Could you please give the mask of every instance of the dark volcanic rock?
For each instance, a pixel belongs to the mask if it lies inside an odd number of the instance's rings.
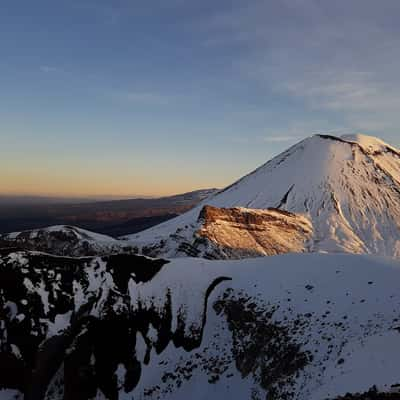
[[[233,343],[233,353],[237,368],[244,378],[251,374],[254,378],[267,393],[270,400],[284,400],[293,398],[294,392],[290,390],[295,381],[296,374],[312,361],[312,355],[307,352],[301,350],[301,344],[295,343],[292,338],[292,333],[288,327],[273,321],[272,317],[277,309],[277,305],[261,308],[252,302],[252,298],[243,293],[239,295],[233,295],[232,291],[227,291],[222,299],[214,303],[214,308],[218,314],[224,314],[227,319],[229,328],[232,333]]]
[[[169,290],[165,294],[164,308],[160,309],[150,300],[138,298],[136,303],[132,304],[132,287],[151,281],[168,262],[164,260],[153,260],[142,256],[128,255],[113,255],[101,258],[66,258],[37,253],[2,251],[0,267],[0,388],[16,389],[23,393],[26,400],[42,400],[59,371],[63,369],[61,383],[64,399],[84,400],[94,397],[99,389],[111,400],[118,399],[120,388],[114,373],[121,364],[124,369],[123,390],[130,393],[139,382],[142,362],[136,355],[136,339],[138,331],[142,334],[148,348],[145,363],[149,362],[151,348],[160,354],[171,341],[176,347],[181,347],[188,351],[200,346],[206,316],[200,317],[198,329],[187,333],[185,310],[179,315],[177,330],[172,330],[173,314]],[[227,278],[221,277],[210,283],[203,300],[205,313],[208,297],[215,286]],[[150,325],[159,333],[155,342],[147,338]]]

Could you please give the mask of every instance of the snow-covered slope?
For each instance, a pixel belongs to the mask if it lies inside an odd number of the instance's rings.
[[[59,225],[45,228],[0,235],[0,247],[18,247],[23,249],[41,251],[56,255],[67,256],[83,256],[104,255],[114,253],[125,253],[123,252],[133,253],[137,251],[135,247],[105,235],[103,235],[72,226]]]
[[[196,233],[200,228],[198,221],[199,213],[205,204],[217,207],[243,207],[257,209],[276,208],[303,215],[311,221],[314,231],[309,251],[364,253],[400,257],[400,152],[376,138],[363,135],[348,135],[341,137],[326,135],[317,135],[305,139],[230,186],[211,197],[194,209],[174,219],[137,234],[128,236],[128,240],[146,249],[156,246],[159,250],[158,255],[181,256],[185,254],[177,250],[183,241],[191,243],[196,240]]]
[[[394,261],[370,256],[310,254],[284,255],[237,261],[211,261],[200,259],[182,258],[168,262],[131,255],[118,255],[100,258],[65,258],[26,252],[11,253],[4,251],[0,257],[0,399],[12,399],[11,394],[27,400],[136,399],[210,400],[223,399],[313,400],[334,399],[347,393],[366,393],[375,385],[380,392],[395,391],[400,381],[400,265]],[[382,394],[377,397],[353,397],[383,399]]]

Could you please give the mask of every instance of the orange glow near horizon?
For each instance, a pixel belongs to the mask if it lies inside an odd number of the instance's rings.
[[[0,195],[17,196],[37,196],[81,198],[82,197],[100,197],[109,196],[116,197],[147,196],[151,197],[158,196],[165,196],[214,187],[214,185],[204,182],[187,179],[172,179],[168,181],[161,179],[153,179],[150,177],[138,177],[114,174],[111,172],[107,174],[101,173],[97,175],[88,174],[83,171],[74,175],[55,173],[51,171],[31,171],[23,174],[15,172],[7,174],[4,171],[0,173]]]

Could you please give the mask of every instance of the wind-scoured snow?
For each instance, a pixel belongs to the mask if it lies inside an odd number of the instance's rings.
[[[308,138],[295,145],[240,180],[209,198],[194,209],[176,218],[137,234],[125,238],[142,249],[152,249],[156,251],[151,254],[182,256],[187,254],[178,250],[183,241],[191,243],[195,240],[195,234],[200,228],[198,220],[201,209],[206,205],[223,208],[242,207],[253,209],[263,209],[276,208],[303,216],[311,221],[314,233],[308,250],[315,252],[341,252],[374,254],[400,258],[400,151],[376,138],[363,135],[350,135],[339,137],[328,135],[317,135]]]

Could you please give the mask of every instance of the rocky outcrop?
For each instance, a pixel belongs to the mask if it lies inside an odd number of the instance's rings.
[[[206,205],[201,210],[195,223],[179,228],[165,239],[160,240],[151,245],[138,246],[140,252],[148,256],[155,257],[165,253],[168,257],[180,257],[185,256],[212,259],[241,259],[251,257],[257,257],[289,253],[310,252],[310,242],[313,236],[313,226],[307,217],[282,210],[273,208],[267,209],[252,209],[240,207],[228,208],[222,208]]]
[[[207,240],[208,253],[218,255],[222,258],[241,258],[249,256],[259,256],[274,255],[292,252],[292,253],[303,252],[307,250],[307,242],[311,239],[313,232],[312,225],[306,217],[277,209],[259,210],[243,208],[220,208],[209,206],[204,206],[199,215],[199,220],[201,227],[197,232],[198,237]]]

